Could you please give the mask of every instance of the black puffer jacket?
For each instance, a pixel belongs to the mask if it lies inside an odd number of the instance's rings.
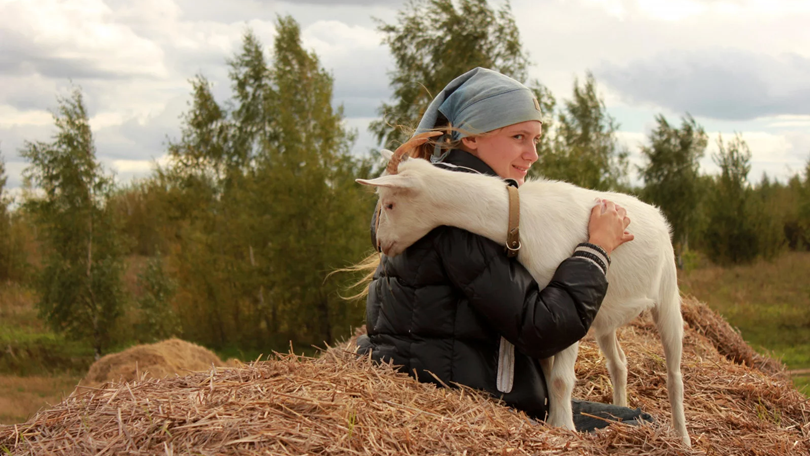
[[[360,354],[372,351],[372,359],[402,366],[402,370],[425,382],[452,384],[456,383],[487,391],[536,418],[545,419],[547,390],[538,359],[553,355],[582,338],[588,330],[607,291],[606,277],[600,268],[588,260],[572,257],[561,263],[548,287],[541,290],[525,268],[515,260],[507,258],[502,245],[461,229],[443,226],[433,230],[397,257],[383,257],[370,285],[366,311],[367,335],[358,341]],[[513,387],[510,393],[500,393],[496,385],[501,335],[515,346]],[[460,167],[455,170],[496,174],[483,161],[463,151],[455,150],[444,161]]]

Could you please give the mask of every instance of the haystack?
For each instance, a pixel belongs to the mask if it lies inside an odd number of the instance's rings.
[[[637,428],[617,423],[589,435],[546,427],[482,394],[466,388],[447,389],[419,383],[387,366],[380,366],[354,355],[346,345],[328,350],[316,359],[280,354],[270,360],[234,368],[218,368],[188,376],[138,380],[96,388],[85,388],[21,425],[0,427],[0,448],[12,454],[333,454],[348,455],[393,454],[458,454],[693,455],[805,455],[810,453],[810,428],[808,400],[792,387],[784,375],[762,372],[757,364],[740,364],[720,353],[716,347],[724,342],[704,336],[716,328],[686,329],[683,366],[687,424],[694,448],[684,448],[672,432],[666,389],[666,372],[660,342],[649,318],[641,318],[621,331],[620,337],[629,362],[628,388],[630,405],[652,413],[657,421]],[[578,382],[576,397],[606,403],[612,396],[604,361],[591,338],[583,341],[577,366]],[[684,307],[701,306],[693,300],[687,300]],[[727,323],[704,318],[707,325]],[[695,312],[711,312],[704,305]]]
[[[185,375],[197,371],[207,371],[213,367],[221,367],[225,365],[216,354],[201,346],[179,339],[174,338],[151,344],[135,346],[121,352],[104,356],[94,363],[80,384],[87,386],[99,386],[105,383],[118,381],[129,382],[139,379],[143,376],[155,378],[178,375]]]

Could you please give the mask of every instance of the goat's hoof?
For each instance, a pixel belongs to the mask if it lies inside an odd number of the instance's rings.
[[[569,430],[576,430],[572,418],[561,417],[549,417],[547,423],[554,427],[561,428]]]

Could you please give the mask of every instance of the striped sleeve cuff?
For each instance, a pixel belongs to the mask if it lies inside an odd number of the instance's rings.
[[[574,250],[573,256],[583,258],[595,264],[602,270],[604,274],[607,274],[608,268],[610,264],[610,259],[606,252],[600,247],[594,244],[588,243],[580,243]]]

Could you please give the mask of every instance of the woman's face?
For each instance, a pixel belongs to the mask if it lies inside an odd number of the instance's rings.
[[[515,179],[519,185],[523,184],[528,171],[532,164],[538,160],[536,145],[541,136],[542,126],[539,121],[526,121],[499,129],[482,136],[462,138],[462,143],[468,151],[489,165],[500,177]]]

